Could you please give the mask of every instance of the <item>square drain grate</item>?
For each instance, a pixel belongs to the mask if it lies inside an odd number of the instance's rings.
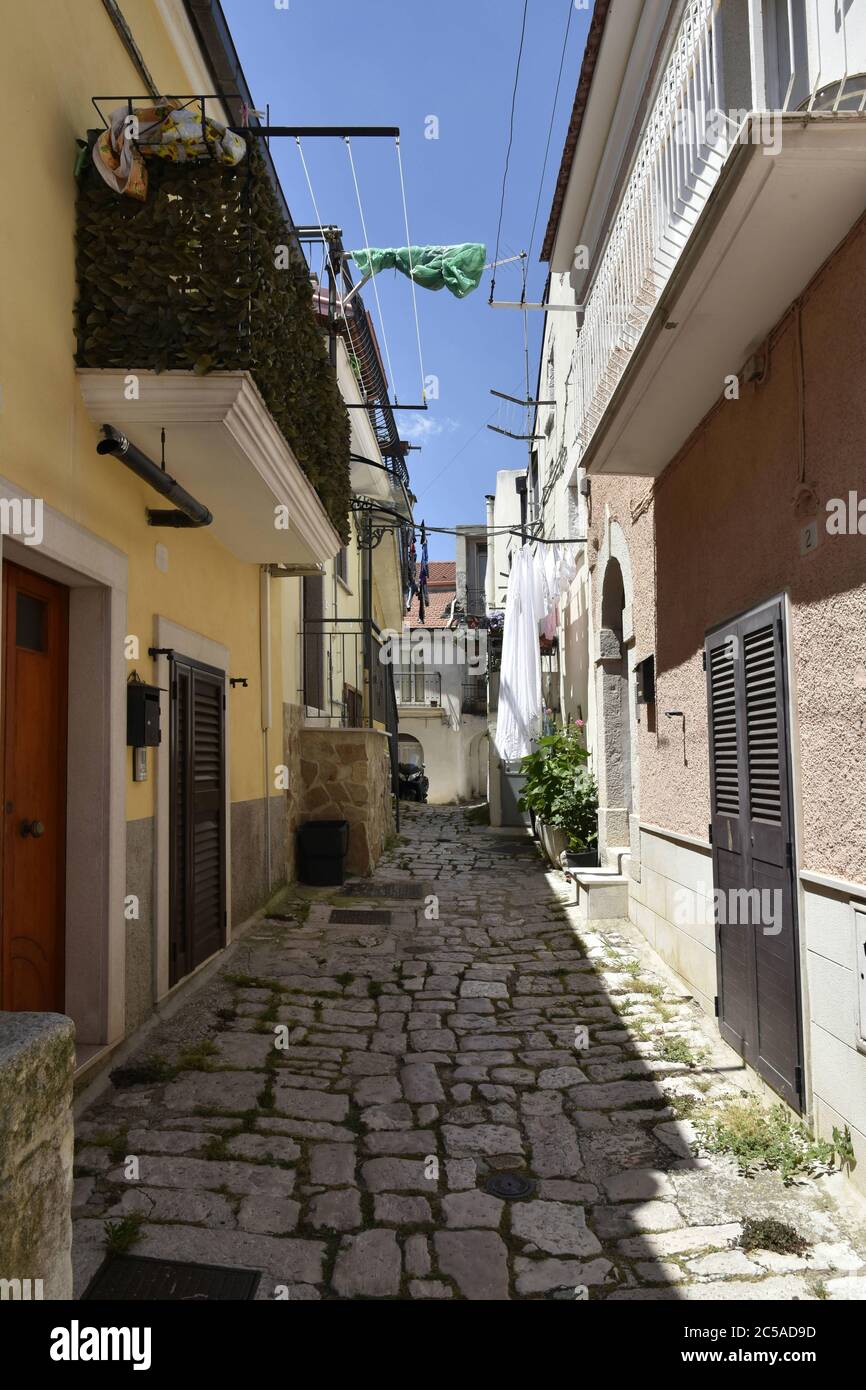
[[[253,1299],[261,1277],[260,1271],[197,1264],[129,1255],[116,1255],[108,1258],[100,1268],[83,1296],[83,1301],[246,1301]]]
[[[366,926],[386,926],[391,924],[392,915],[389,910],[381,909],[335,909],[330,912],[329,924],[339,925]]]
[[[345,895],[382,899],[404,900],[408,901],[423,900],[427,894],[427,885],[418,881],[378,881],[367,879],[345,884],[342,890]]]

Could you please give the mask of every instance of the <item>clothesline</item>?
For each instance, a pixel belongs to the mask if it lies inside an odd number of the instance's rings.
[[[564,538],[527,536],[524,543],[531,545],[539,544],[546,545],[577,545],[586,543],[586,537],[570,537]],[[500,535],[504,534],[518,536],[525,534],[519,527],[499,527],[489,528],[483,527],[485,535]],[[427,533],[432,533],[452,535],[465,535],[465,530],[427,525],[426,529]],[[412,528],[412,522],[404,522],[400,525],[388,526],[384,525],[380,527],[377,521],[377,529],[397,531]]]

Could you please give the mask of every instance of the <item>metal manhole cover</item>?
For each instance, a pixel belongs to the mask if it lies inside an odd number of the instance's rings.
[[[376,881],[368,879],[345,884],[342,891],[345,895],[383,899],[406,900],[423,900],[426,895],[426,885],[418,881]]]
[[[490,1195],[508,1200],[514,1200],[528,1196],[534,1192],[536,1185],[535,1181],[527,1176],[512,1172],[505,1171],[489,1175],[482,1184],[483,1191]]]
[[[84,1301],[246,1301],[253,1299],[261,1277],[261,1271],[197,1264],[129,1255],[108,1256],[82,1297]]]
[[[392,913],[388,910],[382,909],[332,909],[329,919],[329,924],[353,925],[358,926],[390,926]]]

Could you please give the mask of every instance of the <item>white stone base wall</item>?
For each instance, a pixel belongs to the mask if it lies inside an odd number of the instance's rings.
[[[808,1113],[817,1134],[831,1140],[833,1129],[849,1129],[857,1162],[848,1172],[853,1183],[866,1195],[866,1028],[866,998],[862,1010],[858,995],[859,971],[866,968],[866,957],[859,943],[855,913],[866,910],[866,886],[801,874],[800,915],[801,954],[806,977],[803,983],[804,1042]],[[667,964],[684,980],[705,1012],[714,1015],[717,989],[715,935],[712,923],[712,858],[710,844],[640,825],[640,881],[629,881],[629,917]]]
[[[712,915],[712,857],[710,844],[641,825],[639,830],[640,850],[640,881],[629,881],[629,915],[664,961],[682,977],[706,1013],[715,1014],[716,964]]]
[[[866,1018],[861,1018],[858,997],[859,970],[866,969],[866,956],[858,957],[855,910],[866,911],[866,886],[827,882],[801,881],[801,939],[805,940],[806,975],[807,1047],[806,1076],[810,1078],[814,1121],[818,1133],[830,1140],[834,1128],[849,1127],[857,1161],[850,1174],[853,1182],[866,1194],[866,1042],[860,1034],[866,1031]]]

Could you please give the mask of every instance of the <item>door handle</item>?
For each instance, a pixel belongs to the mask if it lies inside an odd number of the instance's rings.
[[[33,838],[39,838],[44,834],[45,828],[43,823],[38,820],[30,821],[26,820],[22,820],[20,824],[20,832],[23,837],[33,836]]]

